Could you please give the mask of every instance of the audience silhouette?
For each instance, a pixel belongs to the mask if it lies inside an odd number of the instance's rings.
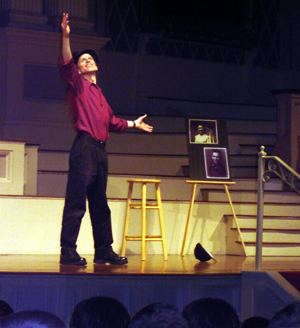
[[[0,320],[0,327],[3,328],[67,328],[67,325],[63,321],[63,320],[56,315],[52,313],[47,311],[33,310],[26,311],[19,311],[8,315]]]
[[[116,299],[111,297],[104,297],[99,296],[95,297],[89,298],[82,301],[76,305],[70,319],[69,326],[71,328],[126,328],[130,321],[130,316],[127,310],[123,305],[123,304]]]
[[[185,306],[182,312],[182,316],[186,319],[190,328],[239,328],[240,324],[238,316],[236,312],[230,304],[226,301],[222,299],[214,298],[202,298],[191,302]]]
[[[144,307],[134,315],[128,327],[129,328],[188,328],[187,322],[178,312],[176,308],[169,304],[163,303],[154,303]]]
[[[292,328],[300,327],[300,302],[296,302],[286,306],[279,311],[272,317],[268,326],[268,328],[289,328],[294,327]]]
[[[251,317],[244,320],[242,324],[241,328],[267,328],[270,321],[269,319],[259,316],[253,316],[255,317]]]
[[[255,316],[245,319],[241,324],[237,313],[231,305],[225,300],[218,298],[201,298],[191,302],[186,305],[181,313],[171,304],[158,302],[150,304],[140,309],[132,318],[123,304],[115,298],[98,296],[85,299],[77,304],[71,314],[71,318],[68,327],[60,317],[55,314],[48,311],[34,310],[13,311],[9,304],[0,299],[0,328],[295,328],[300,327],[300,302],[293,303],[286,306],[279,311],[270,319],[259,316]]]
[[[6,302],[4,300],[0,300],[0,318],[4,317],[14,312],[10,305]]]

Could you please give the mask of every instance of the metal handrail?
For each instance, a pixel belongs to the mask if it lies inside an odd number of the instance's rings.
[[[272,175],[279,177],[282,181],[289,185],[291,189],[298,193],[300,196],[300,175],[295,171],[288,165],[278,157],[274,156],[268,156],[265,152],[265,147],[261,145],[260,151],[258,154],[258,193],[257,216],[256,239],[256,245],[255,268],[257,270],[261,270],[262,258],[263,215],[264,199],[264,183],[270,181]]]

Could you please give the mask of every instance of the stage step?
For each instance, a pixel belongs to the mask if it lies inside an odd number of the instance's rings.
[[[189,179],[188,166],[188,157],[175,155],[163,156],[108,154],[109,162],[109,176],[127,175],[146,176],[158,178],[163,177],[168,177],[176,179],[181,177],[185,179]],[[38,171],[38,187],[37,196],[54,196],[63,197],[65,193],[66,181],[67,181],[68,159],[69,154],[66,152],[39,152]],[[243,181],[240,188],[247,190],[248,181],[255,181],[257,177],[257,167],[249,167],[244,166],[240,167],[231,167],[232,177],[233,181]],[[278,190],[275,183],[273,181],[265,184],[265,188],[269,190]],[[278,185],[282,184],[279,181]]]
[[[109,158],[109,174],[146,175],[150,176],[189,177],[189,165],[187,119],[180,117],[155,117],[147,117],[147,122],[155,127],[154,132],[150,134],[131,129],[123,133],[111,132],[107,145],[107,150]],[[277,125],[276,121],[254,121],[228,120],[227,123],[229,160],[232,179],[251,178],[257,178],[257,154],[261,145],[273,146],[276,140],[276,131]],[[54,192],[45,195],[50,196],[59,196],[64,194],[66,177],[65,177],[68,167],[69,150],[39,149],[38,154],[38,184],[43,196],[45,190],[51,191],[44,183],[56,181]],[[245,148],[255,149],[249,153]],[[125,118],[134,119],[130,116]],[[57,179],[58,175],[62,179]]]
[[[0,196],[0,214],[2,218],[0,229],[3,233],[3,237],[0,243],[0,249],[3,254],[33,254],[47,251],[50,255],[59,252],[59,237],[64,200],[63,196],[59,198],[51,197],[30,197]],[[230,254],[230,248],[227,241],[232,241],[233,246],[240,247],[235,241],[240,241],[236,236],[236,230],[228,229],[229,225],[224,214],[231,213],[228,201],[201,201],[202,190],[197,188],[196,198],[191,220],[191,227],[187,241],[187,253],[192,254],[196,243],[200,242],[214,254]],[[166,224],[166,232],[168,244],[168,251],[172,254],[180,254],[181,245],[190,203],[192,189],[190,183],[186,183],[186,177],[161,177],[161,190],[164,220]],[[128,188],[128,179],[141,176],[117,175],[109,175],[107,193],[112,214],[113,225],[115,240],[115,248],[119,251],[122,238]],[[300,229],[298,225],[299,219],[299,204],[286,204],[264,203],[265,228],[274,228],[266,223],[276,223],[275,217],[280,217],[277,228],[282,228],[279,223],[286,216],[287,218],[283,227],[287,229]],[[255,217],[257,210],[257,202],[232,202],[242,228],[255,228]],[[81,253],[88,254],[93,253],[90,222],[88,216],[84,221],[79,243]],[[254,191],[257,185],[256,180],[246,179],[238,179],[235,185],[229,186],[230,195],[239,194],[243,190]],[[276,180],[271,180],[267,185],[272,188],[280,190],[283,185]],[[161,249],[155,245],[149,244],[149,253],[160,254]],[[139,245],[132,245],[128,251],[139,255]],[[140,198],[141,188],[136,188],[133,192],[133,198]],[[249,255],[254,255],[254,246],[247,245],[247,251]],[[56,180],[51,181],[53,188],[58,180],[67,176],[58,174]],[[154,199],[154,190],[149,190],[149,197]],[[45,234],[47,230],[47,239],[43,238]],[[300,256],[293,250],[295,256]],[[223,188],[222,194],[226,195]],[[266,247],[267,251],[271,247]]]
[[[277,121],[258,121],[244,120],[246,121],[238,120],[227,120],[227,130],[229,134],[233,134],[237,133],[242,134],[242,133],[247,134],[251,134],[253,133],[258,134],[262,134],[262,132],[267,132],[271,134],[276,134],[277,132]]]
[[[264,195],[264,202],[267,203],[288,204],[289,203],[298,203],[300,206],[300,199],[299,195],[292,191],[265,190]],[[230,194],[233,202],[258,202],[257,191],[253,190],[254,191],[248,190],[236,190]],[[205,201],[227,201],[227,196],[223,191],[219,189],[202,189],[203,199]]]
[[[228,142],[230,146],[230,154],[256,154],[259,152],[261,144],[262,145],[268,145],[268,147],[273,146],[275,143],[277,139],[277,135],[275,134],[229,134],[228,137]]]
[[[272,256],[291,256],[300,257],[300,244],[292,243],[263,243],[262,254],[263,257]],[[256,247],[255,243],[249,243],[245,245],[247,250],[247,256],[255,256],[256,251]]]
[[[235,155],[235,154],[230,155],[230,166],[233,167],[237,167],[241,165],[241,163],[242,163],[247,166],[253,167],[257,167],[258,163],[258,157],[257,153],[259,152],[256,152],[256,154],[246,154],[248,155],[243,154],[239,154]]]
[[[300,256],[300,216],[281,216],[264,216],[263,223],[263,245],[262,252],[263,256]],[[256,216],[248,215],[237,215],[237,218],[243,240],[246,248],[246,252],[248,256],[254,256],[256,247],[256,226],[257,220]],[[241,248],[241,240],[237,232],[237,228],[234,219],[232,215],[226,215],[227,231],[227,245],[229,252],[233,252],[237,247]]]
[[[39,171],[38,176],[38,196],[65,197],[65,192],[67,180],[67,172],[47,172]],[[183,176],[172,177],[155,175],[155,178],[162,180],[161,186],[163,199],[182,200],[190,200],[191,194],[191,186],[186,183],[190,179]],[[107,194],[108,198],[127,198],[127,192],[128,186],[127,179],[140,177],[147,178],[152,178],[154,177],[149,175],[127,174],[109,174],[108,179],[108,183]],[[238,197],[239,194],[249,192],[250,195],[257,191],[257,181],[254,179],[235,179],[236,184],[229,187],[232,197]],[[203,198],[203,193],[215,193],[219,196],[214,200],[221,201],[227,201],[223,186],[219,186],[219,189],[212,189],[207,192],[207,185],[203,185],[203,189],[199,189],[196,196],[196,201],[201,201]],[[278,191],[283,190],[282,182],[277,179],[273,179],[264,186],[266,190]],[[253,200],[256,204],[256,199]]]
[[[261,143],[249,144],[245,143],[247,144],[240,144],[241,150],[241,154],[244,155],[255,155],[257,159],[257,153],[260,152],[260,148],[262,145]],[[267,154],[271,154],[274,147],[274,143],[269,145],[267,144],[263,144],[265,148],[265,150],[264,150]],[[275,142],[275,139],[274,140]]]

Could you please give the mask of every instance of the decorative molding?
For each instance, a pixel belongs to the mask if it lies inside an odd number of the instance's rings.
[[[48,29],[50,28],[46,25],[47,19],[47,18],[38,13],[39,14],[37,14],[33,12],[28,12],[10,11],[9,16],[9,26],[13,26],[17,27],[19,26],[23,26],[27,28],[39,26],[43,27],[43,31],[44,29]]]
[[[116,268],[112,274],[101,274],[102,268],[95,267],[95,274],[87,274],[84,268],[79,268],[77,273],[74,269],[74,274],[9,274],[3,273],[0,277],[1,298],[6,300],[16,311],[30,308],[50,311],[60,316],[67,323],[76,304],[86,298],[99,295],[114,297],[124,304],[131,316],[146,305],[157,302],[163,302],[171,304],[180,311],[191,301],[203,297],[212,297],[226,299],[240,315],[241,311],[241,291],[242,277],[238,275],[233,276],[216,275],[212,276],[198,275],[146,275],[132,275],[118,274],[122,269]],[[58,262],[58,256],[53,260]]]
[[[66,12],[70,13],[71,17],[88,19],[88,1],[86,0],[58,0],[58,6],[59,14]]]
[[[59,16],[63,13],[69,13],[73,21],[73,18],[88,19],[88,1],[86,0],[43,0],[44,10],[44,14],[49,17],[55,16]]]
[[[11,0],[10,2],[10,6],[12,10],[19,10],[25,12],[43,13],[42,12],[42,1],[38,0]]]
[[[12,27],[6,27],[3,31],[6,35],[8,39],[8,42],[15,42],[19,43],[20,39],[27,44],[38,45],[43,44],[47,39],[47,45],[52,44],[59,47],[61,40],[61,34],[50,31],[31,30]],[[83,37],[82,35],[75,35],[75,34],[71,36],[71,43],[72,49],[92,48],[96,51],[100,50],[109,40],[108,38],[104,38],[96,36],[87,35]]]

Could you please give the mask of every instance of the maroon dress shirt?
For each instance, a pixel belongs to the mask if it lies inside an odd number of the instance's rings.
[[[61,56],[60,65],[63,78],[68,82],[68,99],[74,123],[74,126],[77,132],[83,131],[86,132],[96,139],[105,142],[109,136],[109,131],[124,131],[128,126],[127,120],[115,117],[115,116],[111,108],[108,104],[100,88],[96,85],[87,80],[80,75],[74,62],[73,58],[65,64]]]

